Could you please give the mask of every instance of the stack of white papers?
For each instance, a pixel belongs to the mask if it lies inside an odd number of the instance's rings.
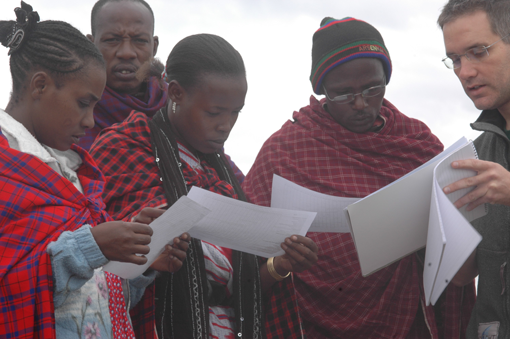
[[[460,211],[452,204],[471,190],[467,189],[460,190],[446,196],[441,189],[463,177],[474,176],[474,172],[467,170],[453,170],[450,165],[453,161],[467,159],[472,155],[472,149],[466,146],[446,158],[437,165],[434,173],[427,241],[424,274],[424,287],[427,304],[436,302],[440,295],[482,239],[481,235],[468,223],[486,214],[487,210],[485,205],[468,212],[464,206]]]
[[[362,273],[366,276],[426,246],[426,254],[424,274],[424,285],[427,304],[434,303],[459,269],[481,240],[481,237],[469,222],[486,214],[486,206],[482,205],[469,212],[464,208],[458,210],[452,203],[474,188],[465,189],[447,196],[443,193],[442,188],[458,180],[475,175],[473,171],[452,169],[451,164],[454,160],[477,159],[473,144],[462,138],[442,153],[400,179],[351,205],[347,209],[351,225],[352,235],[356,246]]]
[[[194,186],[187,195],[182,197],[161,216],[150,224],[153,230],[150,246],[150,252],[147,256],[148,262],[144,265],[137,265],[129,263],[111,262],[104,266],[103,269],[126,279],[132,279],[142,274],[163,251],[166,244],[171,244],[173,239],[188,231],[192,237],[212,243],[216,245],[265,257],[270,257],[283,254],[280,244],[288,237],[294,234],[305,236],[317,213],[312,212],[288,210],[258,206],[220,195]]]

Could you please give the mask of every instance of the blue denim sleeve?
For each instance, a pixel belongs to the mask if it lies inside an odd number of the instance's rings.
[[[56,308],[64,303],[69,293],[79,289],[89,280],[93,277],[94,269],[98,268],[106,264],[108,260],[101,251],[92,235],[90,225],[85,225],[73,232],[67,231],[62,233],[56,241],[49,244],[46,251],[50,255],[52,267],[54,286],[54,303]]]

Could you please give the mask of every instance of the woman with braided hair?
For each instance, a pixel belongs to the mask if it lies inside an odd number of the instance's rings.
[[[15,9],[17,21],[0,21],[0,42],[9,49],[13,88],[10,100],[5,110],[0,110],[0,301],[2,312],[0,319],[0,335],[5,338],[135,338],[127,308],[136,303],[156,275],[152,271],[143,276],[127,281],[99,269],[110,260],[140,264],[145,264],[152,232],[145,222],[160,211],[143,210],[137,222],[113,221],[104,210],[104,204],[101,198],[104,178],[88,153],[75,145],[86,129],[94,125],[92,109],[101,96],[106,81],[104,60],[94,45],[76,29],[67,23],[58,21],[39,21],[39,15],[28,5],[21,1],[21,7]],[[168,248],[152,267],[173,272],[180,267],[187,248],[187,242],[175,238],[176,248]]]
[[[244,200],[244,194],[222,150],[244,104],[247,91],[246,73],[242,56],[222,37],[210,34],[197,34],[185,38],[176,44],[167,59],[164,79],[168,84],[168,103],[152,119],[135,110],[125,121],[105,129],[93,145],[90,152],[106,176],[107,184],[104,197],[107,209],[115,218],[128,220],[142,208],[172,205],[194,185],[228,197]],[[317,246],[309,238],[293,235],[280,244],[285,254],[266,261],[249,254],[221,247],[192,238],[182,269],[174,275],[163,273],[155,281],[156,322],[159,338],[193,338],[197,339],[216,338],[263,338],[274,329],[266,328],[265,313],[265,301],[275,287],[292,272],[304,271],[316,263]],[[164,68],[153,67],[153,74],[161,74]],[[271,314],[267,316],[282,318],[282,314]],[[150,295],[143,299],[152,301]]]

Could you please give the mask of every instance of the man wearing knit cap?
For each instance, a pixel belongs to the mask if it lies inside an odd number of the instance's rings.
[[[380,33],[368,23],[352,18],[337,19],[325,18],[313,37],[311,81],[314,93],[326,96],[319,101],[312,95],[309,105],[293,113],[293,120],[287,122],[265,142],[243,185],[247,197],[252,203],[270,206],[273,172],[304,187],[335,196],[362,198],[387,185],[424,163],[443,150],[443,146],[424,123],[403,114],[383,96],[392,74],[391,59]],[[309,338],[463,338],[475,296],[473,284],[463,287],[449,286],[435,306],[425,306],[422,282],[423,254],[415,253],[367,277],[362,277],[354,244],[350,233],[314,233],[307,233],[319,246],[319,262],[307,273],[293,274],[293,279],[285,279],[280,283],[282,292],[291,290],[294,284],[296,293],[287,293],[287,299],[272,298],[266,306],[276,308],[297,301],[304,330]],[[287,328],[276,319],[268,319],[268,325],[278,327],[284,338],[296,338],[301,333],[294,327]],[[283,276],[288,272],[278,272]]]
[[[508,267],[510,259],[510,139],[510,0],[450,0],[444,7],[437,22],[443,31],[446,56],[443,61],[448,68],[452,69],[459,79],[466,93],[478,109],[483,110],[471,127],[483,132],[474,142],[480,160],[457,161],[451,165],[455,168],[465,168],[478,172],[475,177],[459,181],[444,188],[445,193],[450,193],[462,188],[475,186],[477,187],[454,204],[459,208],[467,204],[468,210],[487,202],[488,214],[474,221],[473,225],[483,238],[475,251],[461,269],[452,282],[461,285],[472,280],[478,274],[478,295],[467,331],[466,338],[510,338],[510,319],[509,315],[510,295],[510,271]]]

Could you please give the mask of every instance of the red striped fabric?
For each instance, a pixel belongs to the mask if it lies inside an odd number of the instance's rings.
[[[83,162],[77,173],[85,193],[81,194],[70,181],[61,176],[38,158],[11,148],[4,136],[0,132],[0,259],[0,306],[2,310],[0,318],[0,334],[5,338],[55,338],[55,326],[53,296],[53,281],[51,261],[46,249],[49,243],[58,239],[62,232],[75,230],[86,224],[95,225],[112,219],[104,211],[105,206],[101,198],[104,178],[89,154],[74,145],[73,149],[81,155]],[[110,311],[113,311],[112,323],[114,327],[119,329],[115,335],[115,339],[133,332],[126,316],[124,298],[113,298],[110,293],[109,303]],[[117,276],[108,275],[108,287],[111,292],[118,291],[122,297],[121,281]],[[121,321],[125,324],[120,327]],[[124,312],[118,313],[122,308]]]

